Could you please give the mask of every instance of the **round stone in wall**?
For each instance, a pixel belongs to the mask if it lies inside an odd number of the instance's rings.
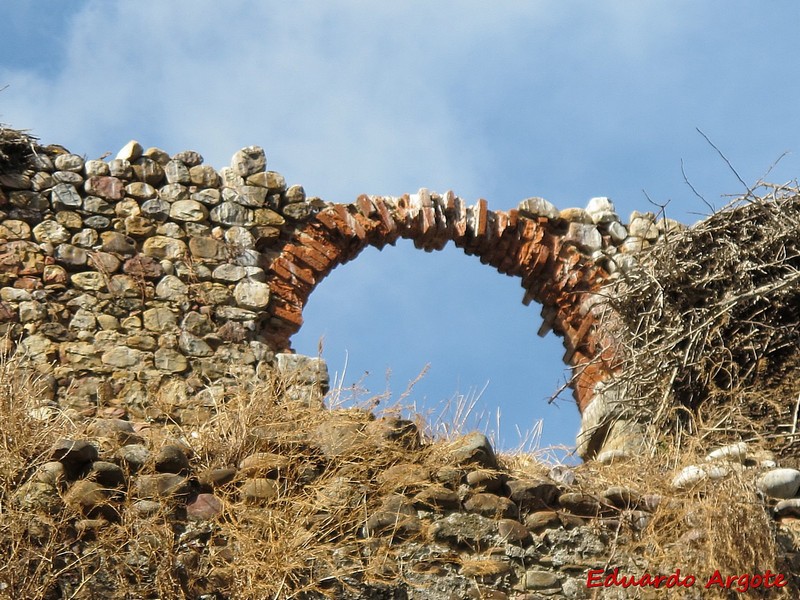
[[[239,193],[235,200],[238,203],[248,207],[258,208],[263,206],[265,202],[268,190],[265,188],[257,186],[243,185],[238,188]]]
[[[163,236],[154,236],[145,241],[142,248],[142,252],[147,255],[159,259],[177,260],[187,255],[188,249],[183,241]]]
[[[126,192],[128,196],[139,199],[150,199],[156,197],[157,193],[156,189],[152,185],[142,182],[133,182],[126,186]]]
[[[110,175],[110,170],[109,165],[105,162],[101,160],[88,160],[85,164],[84,168],[86,177]]]
[[[245,278],[248,274],[247,268],[240,266],[226,263],[215,268],[212,274],[213,278],[221,281],[236,282]]]
[[[88,253],[83,249],[74,245],[68,244],[59,244],[55,249],[54,257],[57,261],[68,266],[77,267],[85,265],[88,259]]]
[[[544,217],[553,220],[559,218],[559,211],[552,203],[541,197],[532,197],[519,202],[518,209],[524,216],[535,217]]]
[[[88,194],[115,201],[121,200],[125,194],[125,188],[123,182],[118,178],[111,176],[95,176],[89,178],[84,185],[85,192]]]
[[[71,235],[67,229],[59,223],[55,221],[44,221],[33,227],[33,235],[37,242],[49,242],[55,244],[60,244],[70,241]]]
[[[93,271],[74,273],[71,277],[71,281],[74,286],[79,289],[89,291],[99,291],[105,287],[105,278],[101,273]]]
[[[173,159],[168,162],[165,167],[165,172],[167,180],[169,184],[190,184],[190,179],[189,170],[185,164],[182,161]]]
[[[186,221],[197,222],[205,220],[208,215],[208,211],[204,205],[194,200],[178,200],[171,205],[169,214],[171,218],[181,221]]]
[[[265,170],[267,164],[267,160],[263,148],[256,146],[248,146],[236,152],[233,156],[231,162],[231,169],[240,176],[245,177]]]
[[[141,157],[143,152],[143,148],[139,142],[135,140],[131,140],[120,149],[116,156],[116,160],[126,160],[132,162]]]
[[[254,224],[252,211],[237,203],[227,201],[220,204],[211,211],[210,217],[213,222],[231,226],[235,225],[244,226],[250,226]]]
[[[8,240],[25,240],[30,239],[31,234],[31,230],[29,225],[23,221],[15,220],[6,220],[0,226],[0,236]]]
[[[179,352],[171,349],[161,348],[155,352],[154,358],[155,360],[155,366],[158,370],[174,373],[185,371],[188,367],[188,362],[185,356]]]
[[[56,209],[63,207],[80,207],[82,203],[82,199],[73,185],[65,183],[59,183],[52,188],[51,193],[51,197]]]
[[[61,154],[55,158],[54,165],[56,170],[78,172],[82,171],[84,167],[84,160],[80,155],[74,154]]]
[[[269,296],[270,288],[266,283],[246,279],[238,282],[234,289],[234,297],[239,305],[244,307],[257,309],[266,307],[269,301]]]

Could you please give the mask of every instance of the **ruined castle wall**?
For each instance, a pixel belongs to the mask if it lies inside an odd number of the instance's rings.
[[[599,286],[629,270],[637,252],[679,225],[637,213],[623,226],[607,198],[592,199],[586,209],[557,210],[542,198],[529,198],[511,211],[490,211],[483,200],[471,207],[453,193],[420,192],[398,198],[361,196],[350,204],[331,204],[310,196],[267,168],[263,150],[252,146],[235,153],[230,167],[215,171],[195,151],[168,154],[131,143],[113,160],[89,160],[61,149],[33,147],[22,167],[0,171],[0,327],[20,369],[34,373],[23,409],[43,427],[65,415],[74,428],[21,470],[0,519],[12,509],[27,542],[6,555],[8,565],[25,548],[32,549],[30,564],[50,556],[68,562],[48,574],[53,597],[123,597],[126,582],[142,597],[158,597],[159,577],[169,581],[175,595],[201,599],[244,597],[257,578],[285,567],[262,557],[302,558],[287,574],[307,598],[485,598],[521,600],[632,597],[619,583],[603,589],[590,588],[592,574],[670,575],[673,565],[703,551],[709,539],[729,543],[728,515],[745,515],[731,527],[761,536],[734,538],[758,546],[775,532],[783,555],[753,554],[753,565],[797,573],[800,470],[779,468],[773,457],[742,442],[668,467],[620,452],[614,439],[594,439],[615,398],[609,382],[618,362],[613,348],[598,327]],[[415,423],[394,417],[321,408],[328,378],[323,360],[291,354],[291,337],[302,324],[302,309],[319,281],[369,245],[381,247],[403,237],[424,250],[438,250],[450,242],[504,274],[520,278],[526,302],[541,303],[545,324],[563,338],[584,428],[579,441],[588,457],[605,448],[606,458],[573,468],[514,463],[514,457],[498,457],[486,437],[476,432],[445,443],[426,438]],[[647,564],[638,553],[661,534],[672,562]],[[249,406],[226,414],[226,394],[272,389]],[[219,456],[197,456],[203,435],[218,435]],[[705,572],[685,597],[704,598]],[[290,589],[279,581],[269,597],[288,597]],[[262,527],[266,535],[249,546],[242,539]],[[269,554],[260,544],[292,550],[295,554]],[[0,590],[9,590],[9,573],[0,569]],[[262,562],[245,570],[254,550]],[[0,538],[0,550],[22,538]],[[95,544],[110,539],[111,553]],[[642,589],[641,598],[663,593]]]
[[[82,413],[96,409],[142,414],[145,392],[172,378],[180,380],[186,397],[211,383],[265,377],[278,365],[275,355],[290,352],[290,337],[302,325],[302,310],[316,284],[339,264],[353,259],[368,244],[379,248],[404,237],[425,251],[442,249],[449,241],[504,274],[520,278],[525,302],[540,302],[545,325],[564,339],[564,361],[574,368],[573,388],[580,411],[584,411],[594,397],[596,384],[615,370],[614,348],[597,332],[593,293],[612,275],[628,268],[633,255],[675,225],[637,213],[623,226],[607,198],[594,198],[586,209],[559,210],[542,198],[529,198],[511,211],[490,211],[484,199],[471,206],[450,191],[442,195],[425,190],[398,198],[361,196],[350,204],[333,204],[306,195],[301,185],[289,185],[281,174],[268,170],[264,150],[253,146],[235,153],[230,167],[214,170],[196,151],[169,154],[131,142],[112,160],[90,160],[56,147],[35,149],[23,167],[0,175],[0,326],[9,346],[42,376],[43,394]],[[193,406],[197,420],[207,417],[206,411]]]

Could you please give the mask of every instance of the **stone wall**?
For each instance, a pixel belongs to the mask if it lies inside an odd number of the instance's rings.
[[[506,275],[520,278],[525,302],[540,302],[544,319],[543,334],[551,329],[565,341],[564,362],[575,370],[572,385],[579,410],[585,413],[596,394],[596,386],[616,370],[614,348],[597,328],[599,286],[630,267],[636,253],[679,224],[635,212],[625,226],[607,198],[593,198],[585,209],[558,210],[543,198],[528,198],[512,211],[490,211],[484,199],[471,206],[452,192],[439,194],[425,190],[398,198],[362,196],[350,204],[334,204],[306,195],[301,185],[289,185],[281,174],[268,170],[264,150],[254,146],[235,153],[230,166],[217,171],[192,150],[174,155],[130,141],[113,160],[89,160],[58,147],[32,147],[25,165],[0,175],[0,332],[6,335],[6,345],[40,374],[43,392],[55,402],[85,413],[142,414],[145,393],[171,379],[183,381],[184,396],[236,379],[263,378],[281,364],[276,357],[291,351],[290,338],[302,325],[302,310],[316,284],[336,266],[355,258],[365,246],[382,247],[404,237],[425,251],[438,250],[450,242]],[[579,450],[586,457],[600,452],[608,432],[598,425],[605,410],[594,410],[583,428]],[[205,412],[195,410],[194,418],[205,419]]]

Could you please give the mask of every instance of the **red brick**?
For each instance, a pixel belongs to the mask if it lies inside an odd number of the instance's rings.
[[[299,306],[304,306],[307,300],[306,294],[300,294],[298,288],[283,280],[275,278],[269,282],[271,294],[275,297],[279,298],[285,302]]]
[[[325,226],[331,232],[343,233],[344,225],[339,217],[329,208],[318,213],[315,218],[319,222]]]
[[[291,276],[313,287],[316,283],[313,273],[310,269],[301,268],[286,257],[282,256],[275,259],[270,267],[271,270],[289,280]]]
[[[299,330],[303,323],[302,312],[294,306],[288,305],[281,305],[276,302],[270,311],[274,316],[293,326],[294,331]]]
[[[396,224],[389,211],[382,199],[377,199],[374,204],[377,210],[377,213],[386,232],[395,232],[397,228]]]
[[[487,232],[487,201],[483,199],[479,199],[478,204],[478,212],[477,216],[476,237],[485,236]]]
[[[312,235],[302,231],[297,237],[298,242],[303,246],[309,247],[326,257],[329,261],[334,262],[338,261],[341,250],[338,246],[324,238],[316,237],[321,234],[316,232]]]
[[[356,237],[363,241],[367,237],[371,235],[373,231],[379,230],[380,224],[378,221],[374,221],[358,212],[350,215],[354,222],[353,228],[356,232]]]
[[[364,216],[369,218],[377,212],[375,206],[371,200],[367,195],[361,194],[357,199],[355,204],[359,212]]]
[[[328,270],[332,262],[327,257],[310,246],[302,246],[288,245],[284,247],[283,252],[291,254],[297,259],[305,263],[308,267],[312,268],[315,272],[320,273]]]

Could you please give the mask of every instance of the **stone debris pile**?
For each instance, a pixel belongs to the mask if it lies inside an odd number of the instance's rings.
[[[165,519],[176,534],[171,549],[177,564],[194,566],[184,591],[192,597],[213,598],[212,590],[233,589],[235,573],[232,563],[238,541],[232,525],[256,518],[266,510],[294,515],[273,535],[309,533],[319,545],[304,571],[304,584],[321,587],[341,598],[365,598],[377,593],[408,593],[409,598],[485,597],[529,600],[543,595],[557,599],[590,598],[586,572],[641,571],[636,543],[652,539],[651,523],[698,493],[697,480],[690,487],[685,468],[672,482],[675,493],[654,492],[640,484],[603,483],[604,466],[594,463],[574,467],[531,465],[525,470],[509,470],[482,433],[467,434],[446,444],[427,442],[413,422],[394,417],[376,418],[366,411],[304,408],[302,416],[279,418],[270,411],[268,427],[252,427],[247,453],[233,463],[202,463],[186,431],[170,425],[105,418],[92,419],[83,437],[56,441],[11,501],[38,524],[42,516],[68,518],[83,542],[118,532],[123,523],[143,530]],[[765,453],[752,453],[741,443],[713,451],[702,466],[706,483],[717,479],[712,470],[723,466],[762,470],[756,486],[768,496],[790,497],[797,492],[799,473],[793,469],[777,469]],[[116,558],[96,566],[103,576],[90,580],[88,589],[98,598],[113,593],[103,586],[123,564],[136,564],[139,576],[157,566],[140,556],[137,544],[124,544]],[[676,523],[688,546],[708,535],[707,524],[690,511]],[[781,500],[772,512],[780,527],[791,529],[798,516],[796,500]],[[799,557],[789,535],[782,537],[786,552]],[[369,577],[378,562],[383,580]],[[757,487],[742,488],[745,502]],[[82,582],[65,579],[65,590]],[[344,533],[338,544],[325,543]]]
[[[705,463],[688,465],[679,471],[673,478],[671,484],[676,490],[697,490],[706,485],[711,485],[715,482],[736,475],[748,475],[755,481],[755,487],[771,507],[775,518],[800,518],[800,470],[793,468],[779,467],[772,452],[762,450],[751,452],[746,442],[739,442],[719,448],[707,455]]]

